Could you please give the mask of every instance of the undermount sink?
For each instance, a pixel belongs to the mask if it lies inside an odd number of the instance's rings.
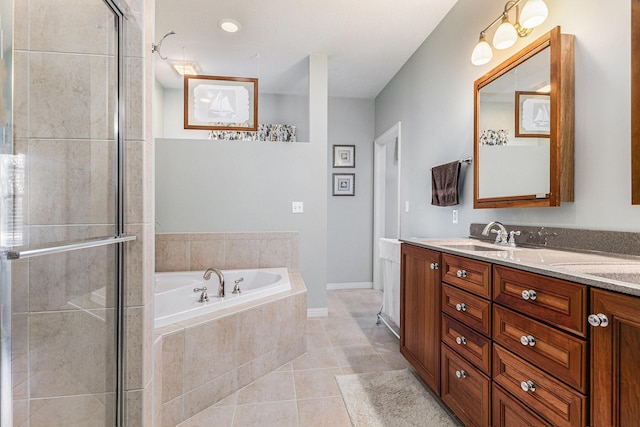
[[[439,245],[448,248],[461,250],[472,251],[481,251],[485,252],[490,251],[505,251],[508,249],[495,246],[482,246],[474,244],[468,243],[463,243],[459,244],[445,244]]]

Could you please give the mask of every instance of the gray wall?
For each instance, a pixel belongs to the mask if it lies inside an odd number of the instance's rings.
[[[347,283],[365,283],[372,282],[373,197],[373,151],[374,129],[374,100],[344,98],[329,98],[328,187],[328,266],[327,279],[330,284]],[[356,168],[333,168],[332,145],[356,145],[355,154]],[[355,196],[332,196],[332,173],[355,173]]]
[[[517,224],[562,226],[577,228],[640,231],[639,208],[630,205],[630,1],[612,3],[599,0],[546,0],[550,11],[548,20],[528,38],[520,39],[514,47],[502,52],[494,52],[494,59],[485,66],[478,67],[471,65],[470,56],[480,31],[501,13],[504,6],[504,0],[460,0],[443,21],[403,67],[376,99],[376,135],[380,133],[398,121],[402,121],[402,199],[411,201],[411,212],[402,214],[402,236],[467,236],[470,222],[486,222],[494,220]],[[451,224],[452,208],[430,206],[430,168],[436,165],[468,156],[473,154],[473,81],[556,25],[561,25],[563,33],[575,34],[575,181],[575,201],[556,208],[473,210],[473,166],[462,166],[461,204],[455,207],[460,213],[460,224]]]

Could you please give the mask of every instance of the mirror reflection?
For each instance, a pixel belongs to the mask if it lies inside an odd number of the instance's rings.
[[[539,198],[547,197],[550,190],[550,48],[549,46],[481,88],[478,95],[478,161],[481,166],[478,172],[478,198],[499,198],[516,196],[535,195]]]

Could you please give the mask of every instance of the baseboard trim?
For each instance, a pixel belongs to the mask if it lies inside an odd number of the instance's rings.
[[[327,290],[340,290],[361,289],[373,289],[373,282],[343,282],[341,283],[327,283]]]
[[[307,311],[307,317],[309,318],[322,317],[328,317],[328,309],[329,308],[326,307],[322,308],[308,308]]]

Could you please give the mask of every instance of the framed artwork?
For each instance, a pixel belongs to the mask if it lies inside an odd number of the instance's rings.
[[[524,91],[515,91],[515,109],[516,107],[515,115],[516,121],[515,125],[516,133],[515,137],[550,138],[550,116],[551,112],[550,105],[550,95],[544,93]]]
[[[333,196],[355,196],[355,173],[333,173]]]
[[[355,167],[355,145],[333,145],[333,168],[351,168]]]
[[[258,79],[252,78],[224,77],[214,76],[184,75],[184,129],[211,130],[250,131],[256,131],[258,126]]]

